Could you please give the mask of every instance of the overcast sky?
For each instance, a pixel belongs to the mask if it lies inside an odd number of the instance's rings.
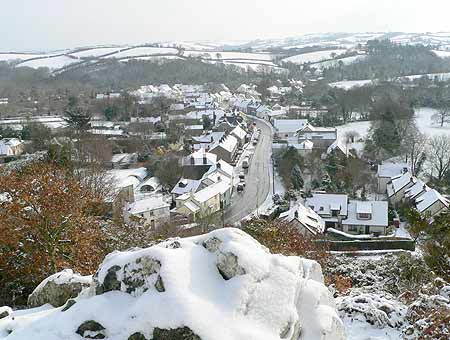
[[[274,38],[294,36],[306,33],[389,31],[426,32],[450,31],[450,21],[448,17],[450,10],[450,0],[247,0],[43,0],[0,0],[0,50],[44,50],[100,44],[142,43],[175,40],[246,40],[260,38]]]

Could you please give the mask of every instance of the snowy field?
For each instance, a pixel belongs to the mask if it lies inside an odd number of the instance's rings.
[[[433,50],[433,51],[437,56],[442,58],[446,58],[450,57],[450,51],[445,51]]]
[[[347,90],[351,89],[355,87],[360,87],[371,84],[372,82],[372,80],[354,80],[350,81],[342,81],[333,83],[329,83],[329,86],[336,88],[344,89]]]
[[[108,56],[105,58],[122,58],[138,56],[157,55],[176,55],[178,52],[178,50],[173,48],[169,48],[147,47],[137,47],[131,49],[120,52]]]
[[[47,55],[36,54],[32,54],[14,53],[0,53],[0,61],[8,61],[21,60],[25,60],[38,57],[44,57]]]
[[[97,57],[101,56],[118,51],[119,51],[125,47],[102,47],[100,48],[95,48],[81,51],[73,53],[71,53],[71,55],[79,58],[92,57]]]
[[[367,57],[364,55],[359,55],[355,56],[347,57],[343,58],[334,60],[329,60],[313,65],[319,68],[336,67],[341,61],[344,65],[348,65],[357,61],[365,59]]]
[[[312,63],[319,62],[323,60],[332,59],[332,54],[340,55],[346,52],[346,50],[344,49],[336,49],[332,50],[320,51],[314,52],[301,54],[286,58],[281,61],[286,62],[291,62],[297,64]]]
[[[194,51],[190,50],[184,52],[183,56],[197,57],[201,56],[202,57],[213,59],[217,59],[217,54],[220,54],[220,60],[241,60],[268,61],[272,61],[272,55],[268,53],[255,53],[233,52],[229,52],[213,51],[209,52],[199,51]]]
[[[71,58],[67,56],[59,56],[55,57],[52,57],[33,60],[24,62],[17,66],[24,67],[29,67],[37,69],[38,68],[42,67],[46,67],[53,70],[54,69],[59,69],[74,63],[79,62],[77,59]]]
[[[401,331],[388,327],[383,328],[379,328],[368,323],[363,321],[355,320],[346,317],[341,319],[343,320],[347,335],[347,340],[399,340],[404,339]]]

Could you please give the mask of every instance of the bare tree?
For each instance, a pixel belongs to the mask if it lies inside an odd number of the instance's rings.
[[[428,150],[429,158],[432,168],[432,171],[436,173],[436,177],[440,182],[444,176],[450,169],[450,137],[443,135],[439,135],[431,138],[429,142],[429,146]]]
[[[427,151],[427,147],[428,139],[426,135],[420,132],[415,124],[411,124],[407,129],[403,138],[401,147],[405,155],[405,161],[409,163],[411,167],[410,168],[411,173],[416,176],[421,172],[423,164],[426,158]]]
[[[444,104],[445,105],[442,105],[432,117],[432,120],[438,124],[442,127],[443,127],[444,123],[450,123],[450,107]]]

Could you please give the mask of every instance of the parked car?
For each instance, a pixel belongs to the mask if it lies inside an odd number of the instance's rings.
[[[249,167],[249,158],[247,157],[243,159],[242,164],[242,168],[244,169],[248,169]]]
[[[237,186],[237,192],[239,193],[244,191],[245,186],[243,184],[239,183]]]
[[[245,174],[242,170],[239,174],[239,179],[242,180],[245,178]]]
[[[242,185],[245,189],[246,183],[244,179],[241,179],[239,183],[239,185]]]

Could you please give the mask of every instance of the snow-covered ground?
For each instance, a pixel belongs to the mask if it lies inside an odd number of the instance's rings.
[[[416,124],[420,131],[430,137],[438,135],[450,135],[450,124],[445,124],[441,127],[432,120],[432,116],[436,113],[436,110],[431,108],[419,108],[415,110]]]
[[[245,60],[250,61],[248,60],[259,61],[272,61],[273,57],[270,53],[255,53],[235,52],[210,51],[212,52],[186,50],[183,54],[184,56],[197,57],[202,57],[211,59],[215,59],[226,60],[236,59],[237,60]]]
[[[301,54],[289,57],[282,60],[284,62],[291,62],[297,64],[312,63],[319,62],[323,60],[332,59],[332,55],[336,55],[337,56],[345,53],[347,51],[344,49],[332,49],[334,50],[329,50],[313,52]]]
[[[339,88],[347,90],[351,89],[355,87],[360,87],[371,84],[374,81],[370,80],[354,80],[350,81],[343,81],[331,83],[330,82],[329,86],[337,88]]]
[[[387,327],[380,328],[372,325],[366,322],[361,321],[347,317],[342,318],[346,329],[347,335],[347,340],[400,340],[404,339],[402,332],[396,329],[391,328]]]
[[[332,60],[325,61],[314,65],[315,67],[322,68],[334,67],[338,65],[341,61],[344,65],[347,65],[366,58],[366,56],[364,55],[355,55],[357,56],[353,56]]]
[[[130,49],[124,51],[112,54],[106,57],[107,58],[118,58],[116,59],[122,58],[139,56],[156,55],[176,55],[178,52],[178,50],[173,48],[146,47],[145,47],[138,47]]]
[[[25,60],[38,57],[44,57],[47,55],[41,54],[32,54],[14,53],[0,53],[0,61],[8,61],[21,60]]]
[[[29,67],[37,69],[37,68],[46,67],[52,70],[57,69],[59,69],[74,63],[79,62],[77,59],[68,57],[69,56],[57,56],[55,57],[50,57],[27,61],[18,65],[21,67]]]
[[[433,51],[437,56],[442,58],[446,58],[450,57],[450,51],[443,51],[437,50],[433,50]]]
[[[71,53],[71,55],[79,58],[90,57],[97,57],[101,56],[118,51],[124,48],[125,47],[100,47],[98,48],[94,48],[81,51],[73,53]]]

